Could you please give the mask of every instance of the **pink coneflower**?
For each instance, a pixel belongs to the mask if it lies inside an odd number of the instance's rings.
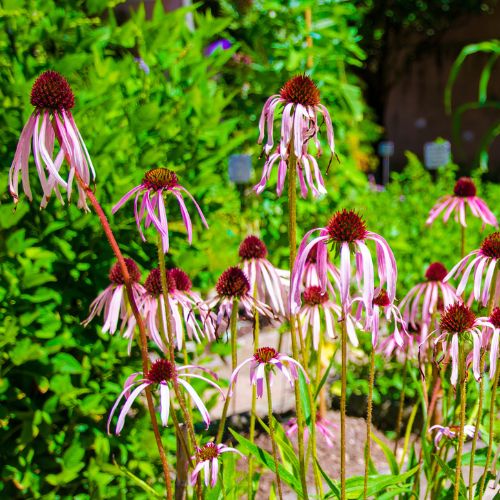
[[[483,318],[479,318],[478,321],[483,327],[483,334],[482,347],[487,350],[489,350],[490,367],[489,368],[489,376],[492,381],[494,378],[499,355],[500,331],[500,307],[495,307],[489,317]]]
[[[266,368],[270,370],[269,374],[272,382],[272,376],[274,372],[274,367],[278,368],[292,386],[298,378],[298,372],[297,368],[303,372],[306,381],[308,381],[307,375],[301,364],[289,356],[279,353],[273,347],[261,347],[256,350],[253,356],[244,360],[241,364],[236,367],[231,376],[230,381],[230,390],[229,394],[231,395],[239,372],[244,365],[250,363],[250,383],[256,386],[257,397],[261,398],[264,392],[265,372]]]
[[[500,232],[495,232],[485,238],[480,248],[471,252],[467,255],[449,272],[443,281],[447,281],[454,276],[456,278],[463,272],[461,280],[457,288],[457,295],[462,295],[467,284],[469,277],[474,269],[474,282],[473,295],[476,300],[481,301],[484,306],[486,306],[490,297],[492,282],[496,266],[500,260]],[[486,272],[485,276],[483,284],[483,273]],[[499,286],[500,280],[496,285],[497,289]]]
[[[146,387],[153,385],[158,385],[160,390],[160,415],[163,426],[167,427],[170,407],[170,389],[172,384],[176,382],[187,392],[200,412],[207,429],[210,424],[210,418],[209,413],[200,397],[192,386],[184,379],[187,378],[193,378],[201,380],[216,388],[222,395],[223,393],[219,386],[214,382],[202,376],[186,372],[186,370],[193,368],[207,371],[200,367],[193,365],[187,365],[182,367],[178,367],[170,361],[164,359],[160,359],[153,363],[150,369],[143,377],[137,380],[137,378],[142,372],[135,373],[128,377],[125,383],[124,388],[113,406],[108,419],[107,427],[109,432],[111,421],[117,407],[124,396],[126,397],[126,401],[120,412],[115,430],[115,434],[119,434],[123,427],[126,416],[135,400]]]
[[[374,277],[374,268],[370,251],[365,243],[368,239],[375,242],[378,266],[379,286],[386,284],[390,302],[394,301],[397,276],[396,263],[392,251],[384,238],[376,233],[367,231],[365,221],[354,211],[345,209],[334,214],[325,228],[317,228],[310,231],[304,236],[298,251],[297,258],[292,275],[291,297],[292,303],[292,311],[297,312],[300,307],[300,285],[303,279],[304,269],[309,253],[317,244],[317,271],[321,288],[325,291],[328,277],[328,254],[327,245],[332,244],[336,254],[340,254],[339,284],[342,307],[347,309],[350,305],[351,267],[351,252],[355,252],[356,277],[361,290],[368,316],[372,315],[372,307],[375,284]],[[309,237],[317,230],[321,233],[308,243]]]
[[[443,219],[446,223],[451,214],[455,211],[455,220],[460,223],[463,227],[466,227],[466,206],[468,205],[473,215],[479,218],[483,221],[483,227],[488,223],[498,228],[498,223],[494,215],[487,206],[486,202],[476,195],[476,187],[472,179],[465,177],[461,177],[455,184],[453,195],[446,195],[440,199],[436,205],[431,210],[428,218],[426,224],[432,224],[436,219],[440,213],[444,212]]]
[[[284,185],[291,146],[293,142],[293,151],[297,161],[296,167],[301,189],[302,196],[307,196],[308,185],[315,197],[327,192],[315,157],[307,152],[310,139],[315,143],[318,157],[321,153],[321,149],[318,137],[319,128],[318,121],[318,115],[322,115],[326,126],[328,143],[332,156],[335,152],[333,128],[330,116],[327,110],[320,102],[320,92],[310,77],[306,75],[298,75],[286,82],[279,94],[270,96],[264,106],[259,123],[259,135],[258,144],[262,143],[267,128],[267,141],[264,147],[264,151],[267,156],[261,180],[254,188],[257,193],[262,193],[269,178],[274,164],[278,162],[278,180],[277,193],[281,195]],[[273,132],[275,111],[279,105],[283,107],[280,142],[273,154],[269,155],[274,146],[274,139]]]
[[[303,273],[303,287],[316,286],[320,285],[320,280],[318,275],[317,258],[317,245],[312,248],[307,257]],[[329,261],[327,263],[327,274],[329,275],[329,279],[327,279],[327,288],[332,297],[335,298],[340,289],[340,277],[338,269]]]
[[[111,269],[109,273],[109,279],[112,283],[91,303],[90,310],[90,314],[86,320],[81,323],[86,327],[94,317],[101,314],[104,309],[104,324],[101,330],[105,333],[114,334],[118,328],[118,322],[121,321],[120,330],[124,335],[125,338],[132,338],[135,325],[135,321],[130,321],[133,316],[130,311],[127,297],[125,284],[119,263],[116,263]],[[125,263],[132,281],[131,285],[135,301],[138,302],[145,291],[144,287],[139,283],[141,275],[137,265],[131,258],[125,258]]]
[[[224,271],[219,278],[215,287],[217,294],[208,304],[209,308],[217,311],[217,329],[221,329],[221,325],[229,326],[229,322],[236,299],[238,306],[243,309],[248,316],[252,316],[254,310],[258,311],[262,316],[273,317],[271,309],[259,300],[254,298],[250,293],[250,284],[246,275],[239,267],[233,266]]]
[[[112,212],[114,214],[135,194],[134,209],[136,223],[143,241],[146,241],[141,226],[141,221],[145,216],[145,221],[144,225],[147,229],[152,223],[162,238],[164,253],[168,252],[169,246],[169,241],[168,226],[164,195],[170,193],[178,200],[182,218],[187,231],[189,244],[192,244],[192,223],[183,198],[183,193],[187,195],[193,202],[205,227],[209,228],[206,220],[198,204],[193,197],[184,187],[179,184],[177,176],[174,172],[166,168],[153,168],[145,173],[144,177],[141,184],[135,187],[123,196],[119,202],[113,207]],[[142,195],[142,200],[139,208],[138,205]]]
[[[388,293],[382,288],[374,289],[374,296],[372,304],[373,314],[370,315],[366,314],[363,330],[371,332],[372,338],[372,345],[374,349],[378,346],[378,342],[380,329],[380,318],[383,316],[388,324],[393,323],[394,327],[392,335],[393,339],[400,348],[404,348],[405,342],[404,337],[407,336],[406,324],[398,308],[389,298]],[[367,312],[366,305],[363,300],[357,299],[352,302],[359,302],[356,318],[359,322],[363,311]]]
[[[335,438],[335,436],[332,429],[338,426],[332,422],[324,417],[320,416],[318,412],[316,415],[316,429],[319,433],[324,438],[329,448],[334,446],[333,442]],[[286,429],[285,433],[289,438],[295,434],[298,430],[298,426],[297,419],[294,417],[289,420],[286,424],[287,429]],[[308,440],[309,429],[307,425],[304,429],[304,440]]]
[[[458,381],[459,361],[459,342],[464,342],[472,339],[473,348],[472,353],[472,363],[474,376],[478,381],[480,378],[480,354],[482,334],[479,328],[480,325],[477,320],[475,315],[469,307],[461,302],[456,302],[447,307],[441,316],[440,328],[437,332],[437,337],[434,341],[435,346],[439,343],[443,343],[443,352],[446,354],[450,345],[449,353],[451,357],[452,364],[451,383],[455,387]]]
[[[434,425],[429,428],[429,432],[436,431],[434,439],[434,445],[439,449],[439,444],[441,440],[445,437],[452,440],[457,438],[460,430],[459,426],[453,426],[447,427],[439,425]],[[464,434],[466,437],[473,438],[475,433],[475,426],[471,425],[464,425]]]
[[[304,289],[303,295],[302,306],[298,313],[299,317],[302,336],[305,338],[310,328],[313,348],[317,351],[319,344],[320,336],[325,332],[332,339],[336,338],[335,328],[334,324],[342,317],[342,309],[330,299],[328,291],[323,291],[320,286],[310,286]],[[355,331],[355,324],[350,316],[346,316],[347,323],[347,332],[352,343],[356,346],[358,345],[357,337]],[[325,329],[322,328],[322,318],[324,321]]]
[[[249,280],[250,288],[252,294],[256,293],[256,298],[271,306],[274,312],[283,316],[287,315],[284,302],[285,288],[282,278],[279,276],[278,271],[267,259],[267,249],[263,241],[255,236],[248,236],[241,244],[239,248],[239,255],[242,260],[242,267],[243,271]]]
[[[443,281],[447,274],[446,266],[439,262],[433,262],[427,269],[425,275],[426,281],[418,284],[413,287],[402,300],[400,305],[400,309],[403,313],[404,320],[411,325],[414,330],[421,328],[421,339],[427,337],[429,330],[436,325],[431,325],[433,319],[437,323],[437,314],[457,300],[457,295],[455,289],[449,284]]]
[[[32,142],[36,168],[44,195],[40,207],[45,207],[53,192],[61,202],[63,202],[59,189],[61,185],[67,192],[68,201],[71,197],[73,179],[76,173],[88,186],[91,178],[95,179],[95,172],[89,154],[71,113],[74,103],[74,95],[66,79],[56,72],[50,70],[43,73],[36,79],[31,92],[31,103],[35,108],[23,129],[9,174],[9,190],[16,204],[19,199],[18,188],[20,172],[24,191],[30,202],[32,198],[28,167]],[[89,211],[84,190],[78,185],[79,197],[77,206]],[[67,179],[63,179],[60,170],[65,158],[69,163],[69,174]],[[55,155],[56,138],[59,144],[59,151]]]
[[[177,302],[178,306],[172,309],[175,324],[182,328],[182,321],[179,312],[179,308],[182,315],[188,337],[200,342],[202,337],[206,337],[210,340],[215,340],[215,319],[214,315],[198,293],[192,290],[192,284],[187,274],[179,268],[168,269],[171,286],[169,291],[174,302]],[[178,326],[175,330],[177,334]]]
[[[190,483],[193,487],[196,483],[199,475],[203,469],[205,486],[209,486],[214,487],[217,481],[219,466],[218,459],[221,454],[227,452],[234,452],[239,454],[243,457],[242,453],[237,450],[237,449],[229,447],[224,444],[217,444],[210,442],[196,449],[196,454],[190,458],[197,463],[191,475]]]

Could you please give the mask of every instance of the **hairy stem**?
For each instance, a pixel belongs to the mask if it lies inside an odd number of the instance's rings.
[[[290,266],[290,273],[292,273],[296,257],[297,247],[296,234],[296,158],[293,153],[293,142],[290,146],[291,155],[288,167],[288,174],[289,178],[288,187],[288,201],[289,223],[288,229],[289,233],[289,246],[290,254],[289,258]],[[297,435],[299,462],[299,469],[302,488],[304,498],[308,498],[305,461],[304,444],[304,417],[302,411],[302,406],[300,395],[299,383],[296,379],[294,386],[298,431]],[[296,321],[296,315],[291,313],[290,316],[290,327],[292,350],[293,359],[299,360],[297,340]]]
[[[489,469],[489,465],[491,460],[494,438],[494,428],[496,415],[495,412],[496,395],[500,373],[500,364],[498,361],[497,364],[492,387],[491,392],[489,422],[489,432],[488,447],[485,465],[483,474],[478,492],[480,497],[481,499],[486,485],[486,477]]]
[[[134,317],[139,330],[139,335],[141,356],[143,373],[146,374],[149,369],[149,361],[146,329],[144,321],[138,309],[134,296],[132,288],[132,283],[123,255],[115,238],[103,209],[94,194],[92,190],[82,179],[75,168],[74,170],[76,179],[81,188],[84,190],[98,217],[104,232],[119,264],[125,284],[127,296]],[[171,500],[173,496],[168,462],[161,438],[158,425],[154,404],[149,386],[148,386],[145,391],[146,395],[147,405],[158,451],[160,456],[167,492],[167,498]],[[57,127],[53,127],[57,136],[60,137]]]
[[[408,358],[405,354],[405,360],[403,368],[402,377],[402,387],[400,395],[396,425],[396,438],[394,446],[394,455],[396,455],[398,447],[404,409],[405,394],[407,373],[408,365]]]
[[[256,410],[256,389],[255,385],[252,385],[252,395],[250,419],[249,438],[250,442],[254,444],[255,434]],[[254,352],[259,348],[260,319],[258,311],[254,310],[253,339],[253,346]],[[251,500],[253,497],[253,461],[252,456],[248,456],[248,499]],[[254,294],[255,298],[257,289],[255,287]]]
[[[463,342],[459,342],[459,381],[461,385],[460,406],[460,426],[458,440],[458,445],[456,459],[456,469],[454,489],[454,500],[458,500],[459,498],[461,475],[461,468],[462,452],[464,440],[464,432],[466,409],[466,394],[467,372],[464,347]]]
[[[236,365],[237,360],[233,351],[235,350],[237,335],[238,300],[237,298],[234,298],[233,303],[230,321],[230,330],[232,353],[232,371],[234,372]],[[230,399],[229,393],[232,391],[230,386],[224,405],[222,413],[216,438],[216,443],[220,443],[222,441],[227,413],[229,407]]]
[[[363,499],[367,498],[369,467],[370,463],[371,449],[371,431],[372,415],[373,393],[375,369],[375,351],[372,345],[370,356],[369,386],[369,388],[367,407],[366,432],[365,457],[364,485],[363,494]]]
[[[460,225],[461,229],[461,257],[462,259],[465,255],[466,241],[466,229],[464,226]]]
[[[485,353],[481,352],[480,369],[481,377],[479,383],[479,394],[478,409],[476,419],[474,436],[473,436],[471,453],[470,457],[469,474],[469,500],[473,500],[474,494],[474,485],[473,481],[474,469],[474,462],[475,454],[481,421],[482,416],[483,400],[483,391],[484,379],[482,375],[484,370],[485,360]]]
[[[341,356],[342,362],[341,371],[341,401],[340,405],[341,419],[341,478],[341,500],[345,500],[346,496],[346,401],[347,379],[347,336],[345,318],[341,324]]]
[[[272,446],[273,457],[275,465],[275,469],[278,492],[279,499],[282,500],[283,497],[282,492],[281,482],[278,465],[277,447],[275,439],[273,418],[272,397],[271,392],[269,371],[266,366],[265,372],[265,376],[267,392],[268,400],[268,420],[269,432],[271,440]]]

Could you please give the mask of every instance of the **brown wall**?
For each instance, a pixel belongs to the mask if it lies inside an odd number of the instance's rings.
[[[395,153],[392,163],[395,168],[405,165],[404,150],[411,150],[423,158],[423,143],[442,137],[451,141],[453,158],[466,172],[472,166],[482,137],[488,128],[494,123],[500,121],[500,109],[484,109],[468,111],[464,114],[459,134],[459,141],[453,140],[451,117],[445,113],[444,102],[444,91],[452,65],[462,48],[468,44],[494,38],[500,38],[500,7],[492,15],[459,19],[441,38],[430,43],[420,36],[406,42],[403,47],[392,47],[392,57],[386,70],[395,76],[385,108],[384,122],[387,139],[395,142]],[[477,100],[479,78],[487,58],[484,54],[468,56],[454,85],[453,98],[453,107],[471,101]],[[500,181],[500,136],[493,143],[490,149],[490,173]],[[500,57],[490,78],[489,93],[491,99],[500,102]]]

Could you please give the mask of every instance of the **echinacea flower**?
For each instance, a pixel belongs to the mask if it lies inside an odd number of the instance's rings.
[[[254,298],[250,293],[250,284],[246,275],[239,267],[233,266],[224,271],[219,278],[215,287],[217,294],[208,304],[211,309],[216,311],[217,317],[216,323],[218,331],[222,324],[229,328],[229,323],[232,313],[234,307],[241,307],[247,315],[251,317],[255,309],[261,315],[273,318],[274,316],[270,308],[265,304],[259,300]]]
[[[480,218],[483,222],[483,227],[488,223],[498,228],[498,223],[494,215],[488,207],[485,201],[476,195],[476,187],[472,179],[465,177],[459,178],[454,187],[454,191],[453,195],[446,195],[438,200],[438,202],[431,210],[428,218],[426,224],[431,225],[441,213],[444,212],[443,219],[446,223],[451,214],[455,211],[455,220],[460,222],[463,227],[466,227],[466,206],[468,206],[474,216]]]
[[[67,200],[71,198],[73,178],[77,175],[87,186],[95,176],[95,171],[87,149],[74,120],[71,111],[74,105],[74,95],[66,79],[56,71],[44,71],[36,80],[31,90],[31,103],[35,108],[23,129],[9,173],[9,189],[15,203],[19,201],[18,186],[21,173],[23,190],[30,201],[33,199],[29,179],[29,160],[32,143],[36,169],[44,195],[40,207],[45,208],[53,192],[62,203],[64,203],[58,188],[63,187],[67,193]],[[77,206],[88,211],[85,191],[78,185],[79,196]],[[61,176],[61,168],[65,158],[69,164],[69,173],[66,179]],[[59,150],[55,152],[56,140],[59,144]]]
[[[489,371],[489,376],[492,381],[494,377],[500,352],[499,348],[500,338],[500,307],[495,307],[489,317],[479,318],[478,321],[483,327],[483,335],[482,348],[489,352],[489,358],[490,362]]]
[[[320,285],[320,282],[318,274],[317,259],[317,245],[311,248],[311,250],[307,256],[303,273],[303,284],[305,288],[312,286],[316,286]],[[340,288],[339,284],[340,282],[340,277],[338,269],[329,261],[327,261],[327,273],[330,277],[327,281],[327,288],[334,299]]]
[[[500,261],[500,232],[494,232],[485,238],[479,249],[474,250],[464,257],[448,274],[444,279],[445,282],[454,277],[456,278],[463,272],[461,280],[457,288],[457,295],[462,295],[468,282],[469,277],[474,269],[474,282],[473,295],[476,301],[481,301],[484,306],[486,306],[490,298],[493,276],[494,278],[495,269]],[[500,279],[493,287],[494,289],[499,287]],[[483,284],[483,272],[485,275]]]
[[[183,193],[191,199],[195,206],[204,225],[208,228],[206,220],[198,204],[193,197],[184,187],[180,185],[177,176],[173,171],[166,168],[153,168],[146,172],[141,183],[125,194],[112,210],[113,215],[135,194],[134,205],[134,213],[137,226],[142,239],[146,241],[141,226],[141,220],[145,218],[144,227],[154,226],[162,238],[163,249],[166,254],[169,248],[169,240],[167,216],[164,195],[171,193],[177,200],[188,237],[188,242],[192,244],[192,222],[183,197]],[[139,208],[139,201],[142,196]]]
[[[257,237],[252,235],[245,238],[239,248],[239,255],[242,260],[242,269],[249,280],[251,293],[255,294],[256,298],[271,306],[274,312],[283,316],[287,315],[284,301],[285,289],[284,283],[277,270],[267,258],[267,248],[263,241]]]
[[[193,378],[201,380],[215,388],[223,395],[222,391],[218,385],[205,377],[185,371],[193,368],[208,371],[196,365],[189,365],[178,367],[170,361],[165,359],[160,359],[153,363],[150,369],[145,375],[141,372],[134,373],[128,377],[125,383],[124,388],[113,406],[108,419],[107,427],[109,432],[111,421],[114,414],[121,400],[125,396],[126,400],[119,414],[117,424],[115,430],[115,434],[120,434],[124,424],[126,416],[135,400],[139,395],[143,391],[149,386],[158,386],[160,391],[160,414],[163,427],[167,426],[170,408],[170,390],[173,383],[179,384],[189,395],[198,409],[208,429],[210,423],[210,418],[209,413],[202,400],[195,390],[185,379]],[[136,379],[139,375],[143,375],[141,379]]]
[[[192,290],[192,282],[186,273],[182,270],[178,268],[168,269],[170,286],[169,293],[174,302],[170,303],[173,307],[172,312],[176,326],[176,330],[178,338],[179,327],[182,327],[181,317],[179,315],[179,308],[183,318],[187,335],[189,339],[194,339],[199,343],[202,337],[206,337],[210,340],[215,340],[215,318],[213,313],[198,293]]]
[[[132,339],[135,325],[135,321],[129,307],[124,278],[118,261],[111,269],[109,273],[109,279],[111,283],[91,304],[90,309],[90,314],[86,320],[81,323],[86,327],[96,315],[100,315],[104,311],[104,324],[101,332],[114,334],[118,328],[118,322],[121,321],[120,330],[126,338]],[[125,263],[131,279],[131,286],[135,302],[138,303],[145,290],[139,282],[141,275],[137,265],[131,258],[125,258]]]
[[[464,342],[472,340],[472,360],[473,372],[476,380],[480,380],[480,354],[482,334],[479,328],[481,326],[477,320],[476,316],[468,306],[459,301],[457,301],[445,309],[441,316],[440,327],[439,331],[435,332],[437,336],[434,341],[435,346],[441,342],[443,346],[443,352],[450,355],[452,363],[451,384],[455,387],[458,381],[459,369],[459,342]]]
[[[421,328],[421,339],[426,338],[431,327],[432,320],[437,321],[437,314],[457,300],[457,295],[455,290],[449,283],[443,282],[448,273],[444,265],[438,261],[430,264],[426,271],[425,275],[426,281],[418,284],[413,287],[402,300],[400,306],[405,321],[411,325],[414,330]]]
[[[407,334],[406,325],[398,308],[390,299],[386,291],[382,288],[377,288],[374,292],[374,296],[372,304],[373,310],[373,314],[370,315],[366,314],[363,330],[371,333],[372,339],[372,346],[374,349],[378,346],[378,342],[380,329],[380,318],[384,317],[387,324],[393,323],[394,327],[392,335],[396,343],[400,348],[404,348],[404,338]],[[356,319],[360,321],[363,310],[367,311],[366,305],[362,299],[354,299],[353,302],[358,302],[358,307],[356,315]]]
[[[318,286],[310,286],[304,289],[303,295],[302,306],[298,313],[302,336],[305,338],[309,329],[311,331],[312,345],[315,350],[318,349],[320,337],[324,332],[332,339],[336,338],[334,323],[342,317],[342,309],[330,299],[328,291],[324,291]],[[355,330],[355,324],[350,317],[346,317],[347,330],[349,338],[356,347],[358,342]],[[322,319],[326,327],[322,328]]]
[[[205,486],[209,486],[214,487],[217,481],[217,479],[219,468],[218,458],[223,453],[230,452],[234,452],[244,456],[237,449],[229,447],[224,444],[217,444],[213,442],[209,442],[201,447],[197,447],[195,455],[190,458],[195,461],[196,465],[191,475],[190,483],[193,487],[196,483],[199,475],[203,469]]]
[[[356,277],[360,288],[368,317],[372,314],[375,283],[374,268],[370,251],[365,242],[372,240],[376,244],[377,266],[380,288],[386,284],[387,292],[390,301],[394,301],[397,277],[397,271],[395,259],[393,253],[385,239],[381,236],[366,229],[366,225],[362,217],[352,210],[345,209],[334,214],[325,228],[316,228],[306,233],[300,245],[292,275],[291,295],[292,307],[292,312],[297,312],[300,307],[300,291],[308,255],[317,244],[316,267],[321,288],[326,291],[328,275],[328,244],[333,245],[336,254],[340,254],[339,283],[341,306],[346,310],[350,307],[351,267],[351,253],[355,254]],[[309,237],[314,233],[319,231],[319,235],[308,242]]]
[[[262,143],[267,128],[267,141],[264,147],[264,151],[267,157],[261,180],[254,188],[257,193],[262,193],[269,178],[274,164],[278,162],[278,177],[277,194],[281,195],[284,185],[291,147],[296,158],[296,167],[303,198],[307,196],[308,185],[315,197],[327,192],[315,157],[308,152],[309,140],[313,141],[317,150],[317,157],[322,153],[318,136],[319,129],[318,116],[322,114],[326,127],[328,145],[332,155],[335,154],[334,138],[332,122],[329,114],[325,106],[321,104],[319,91],[312,79],[306,75],[297,75],[284,84],[279,94],[273,95],[267,99],[260,117],[258,144]],[[274,146],[274,118],[278,106],[282,106],[281,134],[279,143],[275,151],[270,154]]]
[[[434,439],[434,444],[439,450],[439,445],[441,440],[445,437],[452,440],[457,438],[460,429],[459,426],[453,426],[447,427],[439,425],[434,425],[429,428],[429,432],[436,431]],[[466,437],[473,438],[475,433],[475,426],[471,425],[464,425],[464,434]]]
[[[263,397],[265,377],[265,370],[268,369],[271,383],[272,383],[272,376],[275,368],[281,371],[292,387],[298,376],[298,368],[302,371],[307,382],[309,381],[307,375],[301,364],[289,356],[280,353],[271,347],[261,347],[256,350],[253,356],[245,360],[235,368],[230,379],[230,389],[229,394],[232,394],[237,378],[239,372],[243,366],[250,363],[250,384],[256,386],[256,393],[258,398]]]
[[[332,429],[338,426],[326,418],[321,416],[317,412],[316,417],[316,429],[319,433],[325,440],[325,441],[330,448],[334,446],[333,442],[335,438]],[[285,433],[289,438],[295,434],[298,430],[298,426],[297,419],[294,417],[289,420],[286,424],[286,429]],[[308,440],[309,427],[305,425],[304,432],[304,440]]]

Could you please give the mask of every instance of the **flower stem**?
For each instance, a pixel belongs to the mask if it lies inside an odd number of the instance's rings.
[[[123,255],[115,238],[103,209],[94,194],[92,190],[83,180],[75,169],[74,170],[76,179],[81,188],[84,190],[98,217],[104,232],[119,264],[123,277],[130,306],[139,330],[140,347],[143,373],[146,374],[149,369],[149,361],[146,330],[145,324],[136,304],[132,288],[132,283]],[[155,438],[156,443],[160,457],[167,491],[167,498],[171,500],[173,496],[168,462],[159,431],[155,409],[150,389],[148,386],[145,391],[148,409]],[[56,135],[60,140],[60,135],[56,126],[54,128]],[[67,162],[70,164],[68,157]]]
[[[372,413],[373,393],[375,369],[375,351],[372,345],[370,355],[369,387],[367,407],[366,433],[365,456],[364,487],[363,492],[363,498],[366,499],[367,497],[369,468],[371,455],[371,433]]]
[[[239,302],[237,298],[234,298],[230,320],[230,330],[232,353],[232,372],[236,368],[236,364],[237,360],[235,352],[236,345],[237,331],[238,304]],[[222,413],[216,438],[216,443],[219,444],[222,440],[224,432],[225,423],[229,406],[230,399],[229,393],[231,389],[230,387],[225,401]]]
[[[454,500],[458,500],[459,498],[461,475],[461,468],[462,452],[464,440],[464,431],[466,411],[466,394],[467,372],[464,347],[463,342],[459,342],[459,368],[461,389],[460,402],[460,426],[458,440],[458,445],[456,459],[456,469],[454,489]]]
[[[252,444],[254,443],[255,435],[256,409],[256,386],[252,383],[252,395],[250,419],[249,439]],[[253,339],[253,344],[254,352],[259,348],[260,319],[258,311],[254,310]],[[248,499],[251,500],[253,496],[253,457],[249,455],[248,460]],[[254,294],[255,298],[257,289],[255,287]]]
[[[290,149],[291,152],[288,167],[288,174],[289,178],[288,187],[288,201],[289,223],[288,227],[289,235],[289,247],[290,253],[289,257],[290,267],[290,273],[292,273],[296,257],[297,248],[296,235],[296,159],[294,153],[293,140]],[[302,411],[300,392],[298,379],[294,385],[296,408],[296,413],[298,429],[297,435],[299,462],[299,470],[303,496],[304,498],[308,498],[305,461],[304,444],[304,417]],[[299,360],[299,356],[297,343],[296,316],[295,314],[290,313],[290,327],[292,350],[293,359]]]
[[[341,401],[340,406],[341,416],[341,467],[340,465],[341,473],[341,500],[345,500],[346,496],[346,401],[347,379],[347,336],[345,318],[341,323],[341,356],[342,360],[341,371]]]
[[[474,496],[474,485],[473,481],[474,469],[474,462],[475,454],[479,432],[479,428],[481,423],[483,403],[483,392],[484,378],[482,375],[479,382],[479,395],[478,408],[475,426],[475,430],[472,442],[472,446],[470,458],[469,473],[469,500],[473,500]],[[483,374],[485,362],[485,352],[482,352],[480,360],[480,371],[481,375]]]
[[[405,360],[403,368],[402,377],[402,387],[400,395],[396,425],[396,438],[394,446],[394,455],[396,455],[398,447],[404,408],[405,395],[406,383],[408,364],[408,358],[405,354]]]
[[[481,499],[486,485],[486,478],[488,471],[491,458],[494,438],[494,427],[496,414],[495,413],[495,409],[496,395],[500,373],[500,363],[497,362],[497,364],[492,387],[491,391],[489,423],[489,432],[488,447],[485,465],[483,474],[478,492],[478,497]]]
[[[466,241],[466,229],[464,226],[460,225],[461,229],[461,257],[462,259],[465,255]]]
[[[272,444],[272,449],[275,466],[275,470],[277,483],[278,493],[279,499],[282,500],[283,497],[282,492],[281,481],[279,473],[278,464],[277,447],[275,439],[273,418],[272,397],[271,392],[269,371],[266,366],[265,374],[266,386],[267,390],[268,402],[268,418],[269,432]]]

